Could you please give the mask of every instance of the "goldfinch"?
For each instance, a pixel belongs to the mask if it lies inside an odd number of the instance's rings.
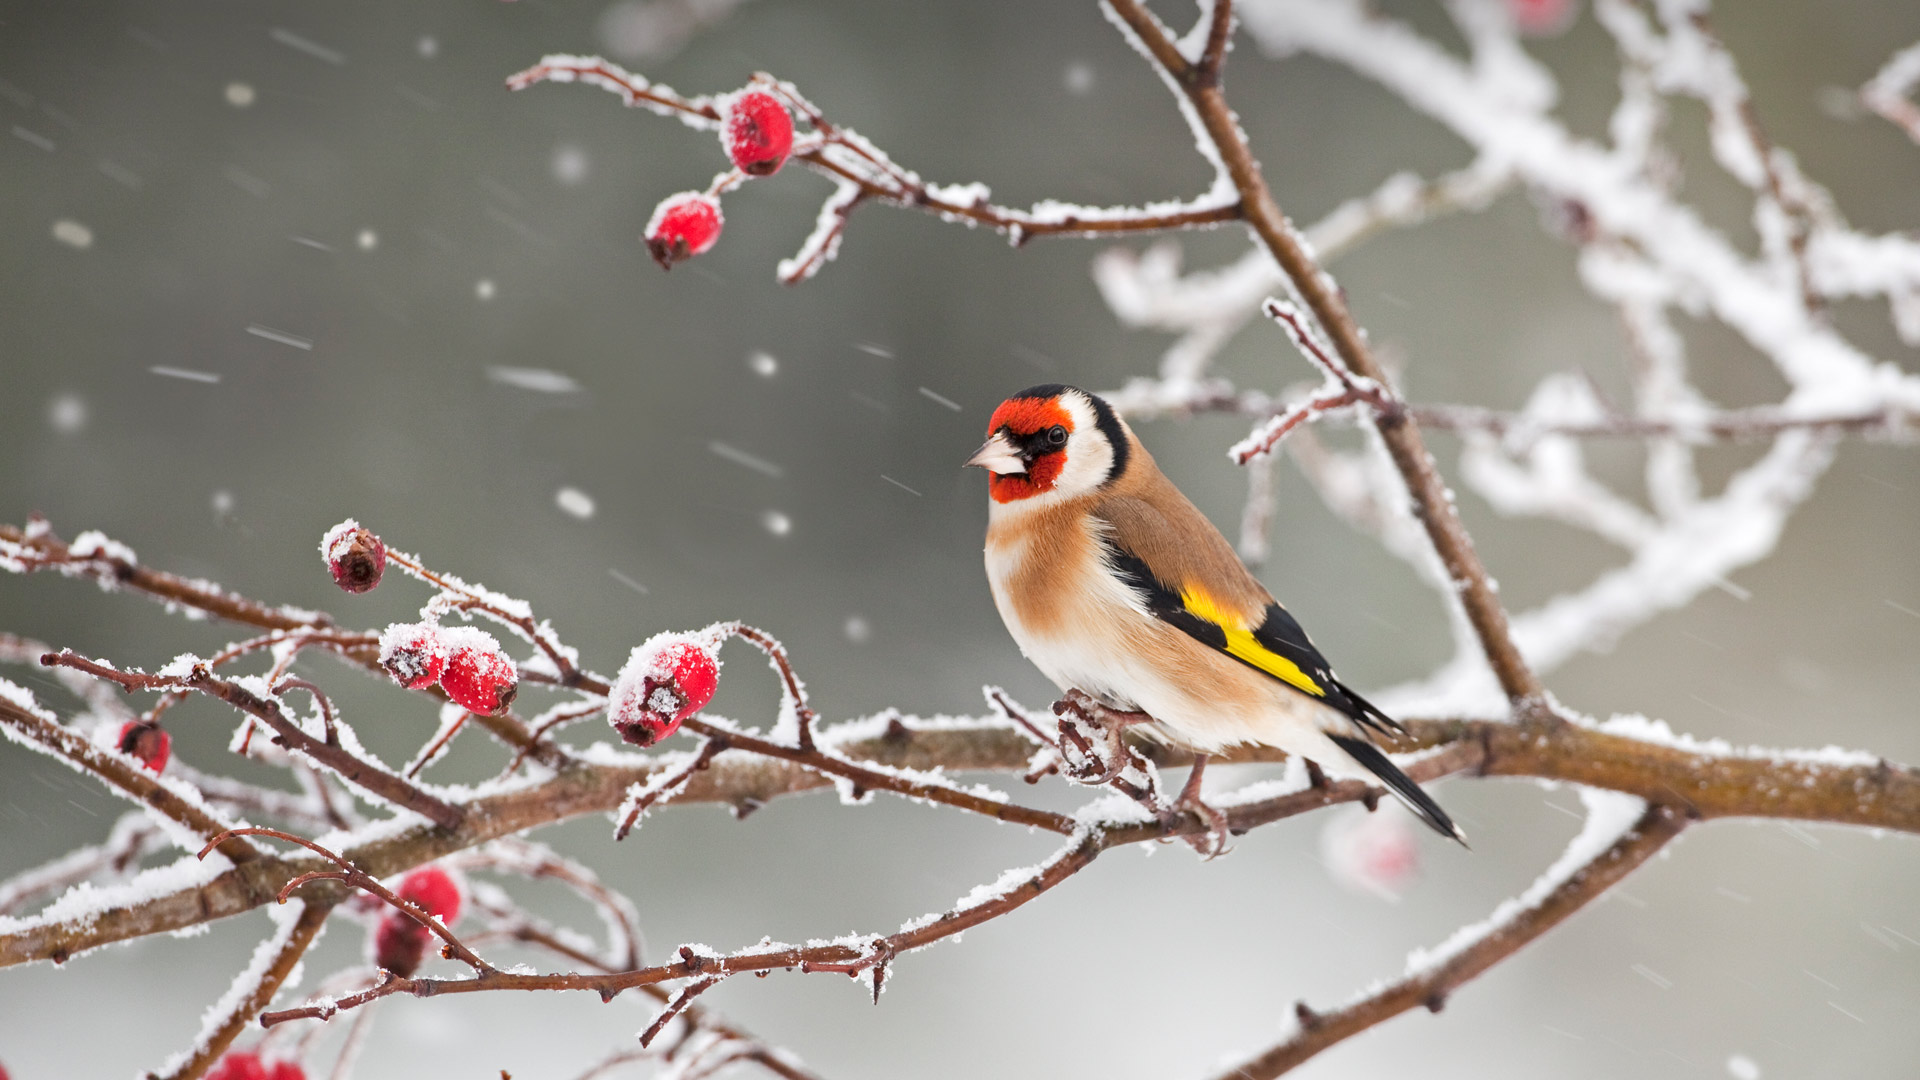
[[[1076,689],[1114,710],[1151,714],[1156,737],[1191,748],[1201,757],[1241,743],[1273,746],[1316,763],[1327,774],[1382,783],[1438,833],[1464,842],[1464,836],[1442,808],[1374,746],[1373,737],[1400,735],[1401,726],[1342,683],[1296,621],[1248,571],[1223,536],[1166,477],[1133,432],[1102,398],[1070,386],[1041,384],[1003,401],[991,417],[986,443],[965,463],[989,472],[990,509],[984,556],[993,598],[1006,626],[1025,655],[1064,692]]]

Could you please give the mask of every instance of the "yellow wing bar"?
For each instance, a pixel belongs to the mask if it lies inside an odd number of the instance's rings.
[[[1261,644],[1241,619],[1227,612],[1206,592],[1197,588],[1183,589],[1180,595],[1183,608],[1193,616],[1219,627],[1225,636],[1224,652],[1315,697],[1325,697],[1327,690],[1292,661]]]

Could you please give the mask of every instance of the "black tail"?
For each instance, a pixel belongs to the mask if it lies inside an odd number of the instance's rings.
[[[1329,738],[1381,781],[1423,821],[1437,832],[1466,846],[1465,835],[1440,806],[1382,752],[1364,738],[1329,734]]]

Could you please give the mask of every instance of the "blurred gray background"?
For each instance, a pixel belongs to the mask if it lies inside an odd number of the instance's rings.
[[[335,591],[314,554],[322,531],[350,515],[440,567],[532,601],[602,671],[654,631],[745,618],[785,638],[825,714],[980,712],[983,681],[1038,705],[1051,696],[1000,628],[978,565],[985,485],[958,469],[999,398],[1034,381],[1110,387],[1151,368],[1166,340],[1120,329],[1089,282],[1089,242],[1006,243],[907,212],[862,208],[838,260],[798,289],[773,282],[830,188],[797,168],[728,196],[726,234],[712,253],[663,275],[637,238],[659,197],[705,183],[723,164],[713,139],[580,86],[505,92],[502,79],[548,52],[630,48],[636,3],[111,3],[5,0],[0,13],[0,446],[0,519],[44,511],[65,536],[102,528],[155,565],[372,626],[409,615],[426,593],[400,579],[363,598]],[[1334,1004],[1526,885],[1577,827],[1575,793],[1522,783],[1448,783],[1440,792],[1477,840],[1471,855],[1422,840],[1425,876],[1398,905],[1342,892],[1320,864],[1316,817],[1262,830],[1210,865],[1179,849],[1116,853],[1039,904],[898,965],[877,1008],[848,980],[790,975],[727,984],[705,999],[835,1079],[908,1076],[1199,1076],[1270,1041],[1297,999]],[[1920,850],[1909,840],[1829,828],[1726,824],[1701,829],[1588,913],[1457,995],[1442,1015],[1405,1017],[1312,1063],[1304,1077],[1717,1077],[1741,1054],[1769,1077],[1913,1076],[1920,1026]],[[1002,200],[1138,201],[1194,193],[1208,177],[1163,89],[1089,4],[757,0],[636,68],[688,92],[722,92],[770,69],[930,179],[988,181]],[[1920,474],[1911,448],[1851,444],[1769,562],[1736,575],[1749,600],[1717,592],[1552,676],[1562,700],[1597,713],[1644,710],[1695,734],[1769,744],[1854,746],[1919,761]],[[740,824],[711,806],[664,811],[619,847],[598,818],[541,834],[594,864],[639,903],[654,950],[889,929],[1051,849],[1047,839],[884,799],[856,810],[827,797],[781,801]],[[1486,211],[1378,239],[1335,268],[1370,332],[1404,353],[1413,398],[1517,407],[1542,373],[1585,368],[1618,385],[1620,336],[1522,194]],[[1920,226],[1920,149],[1833,104],[1920,32],[1920,6],[1763,2],[1719,13],[1769,128],[1868,230]],[[256,912],[188,940],[147,940],[67,964],[0,971],[0,1059],[18,1080],[134,1073],[180,1048],[269,924]],[[1315,60],[1274,63],[1243,46],[1229,88],[1284,206],[1307,222],[1399,170],[1464,165],[1464,149],[1373,87]],[[1377,686],[1425,673],[1448,652],[1443,613],[1403,565],[1346,531],[1284,466],[1276,560],[1262,573],[1356,685]],[[387,1002],[358,1076],[568,1078],[647,1023],[641,1003],[554,995]],[[0,627],[148,667],[234,636],[68,580],[0,578]],[[101,836],[122,806],[58,764],[0,744],[0,876]],[[1583,582],[1615,556],[1552,525],[1504,523],[1465,497],[1483,553],[1517,607]],[[1245,484],[1221,453],[1244,426],[1210,418],[1141,431],[1174,479],[1231,531]],[[433,729],[431,705],[318,660],[310,664],[375,751],[402,758]],[[1588,18],[1536,50],[1556,67],[1575,129],[1598,134],[1615,95],[1612,43]],[[1702,386],[1729,405],[1773,399],[1779,379],[1723,330],[1690,327]],[[1676,115],[1690,192],[1742,237],[1744,204],[1706,160],[1695,106]],[[1274,388],[1305,375],[1276,334],[1255,328],[1228,349],[1226,371]],[[733,652],[715,708],[752,724],[771,716],[775,685],[749,653]],[[178,756],[220,770],[233,716],[195,702],[172,714]],[[1912,369],[1881,305],[1838,311],[1855,341]],[[499,769],[500,753],[475,735],[435,776],[470,780]],[[307,962],[308,981],[360,956],[360,934],[343,924]],[[578,392],[536,393],[489,377],[500,366],[564,372]],[[1181,238],[1191,265],[1230,259],[1245,243],[1232,231]],[[713,453],[717,441],[775,466],[771,476]],[[591,926],[587,913],[534,889],[543,910]],[[1427,4],[1390,5],[1430,30],[1445,23]],[[584,520],[556,504],[563,487],[592,498]],[[1066,807],[1077,791],[1021,792]],[[49,679],[8,671],[54,700]],[[1752,448],[1714,452],[1726,471]]]

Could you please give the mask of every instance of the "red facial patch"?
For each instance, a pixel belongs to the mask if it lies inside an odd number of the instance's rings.
[[[1016,398],[1005,401],[995,410],[988,427],[989,437],[1004,426],[1018,440],[1056,425],[1063,427],[1070,433],[1075,429],[1072,417],[1055,398]],[[1050,490],[1065,465],[1066,453],[1062,450],[1038,455],[1029,465],[1027,473],[1014,475],[991,474],[989,478],[990,496],[994,501],[1004,503],[1024,499]]]

